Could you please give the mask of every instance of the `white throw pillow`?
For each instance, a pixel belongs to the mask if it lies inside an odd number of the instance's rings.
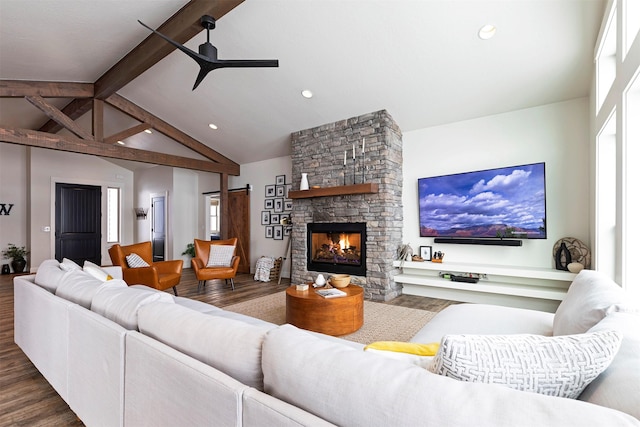
[[[127,265],[131,268],[149,267],[150,265],[145,261],[137,254],[135,253],[131,253],[125,257],[126,259]]]
[[[211,245],[207,267],[229,267],[235,251],[235,246],[231,245]]]
[[[104,281],[112,280],[114,278],[97,265],[89,261],[85,260],[82,270],[99,280]]]
[[[443,338],[438,352],[430,369],[432,372],[462,381],[498,384],[519,390],[574,399],[603,371],[607,368],[617,353],[623,336],[616,331],[603,331],[593,333],[554,337],[547,337],[529,334],[513,335],[448,335]]]
[[[623,304],[628,298],[620,286],[603,274],[592,270],[582,270],[571,284],[565,297],[556,311],[553,322],[553,336],[584,333],[604,318],[609,311],[614,309],[616,304]]]
[[[63,261],[60,263],[59,268],[66,272],[76,270],[82,270],[82,268],[78,264],[71,260],[67,258],[63,258]]]
[[[55,294],[57,288],[61,282],[66,272],[60,268],[61,264],[55,259],[50,259],[42,262],[36,271],[36,275],[34,280],[37,285]]]

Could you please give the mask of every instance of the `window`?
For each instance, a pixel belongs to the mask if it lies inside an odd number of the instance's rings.
[[[219,199],[215,198],[210,198],[208,216],[209,214],[209,235],[219,235]]]
[[[120,231],[120,188],[110,187],[107,190],[107,243],[114,243],[119,241]]]

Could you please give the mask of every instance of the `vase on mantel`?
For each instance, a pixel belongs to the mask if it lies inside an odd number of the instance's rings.
[[[307,173],[302,173],[301,176],[300,190],[308,190],[309,188],[309,184],[307,176]]]

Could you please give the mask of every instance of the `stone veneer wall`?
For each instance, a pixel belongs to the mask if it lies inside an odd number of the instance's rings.
[[[384,301],[392,299],[401,294],[401,287],[395,284],[393,277],[398,271],[391,266],[402,238],[402,134],[397,124],[385,110],[375,112],[306,130],[292,133],[292,171],[293,189],[298,191],[302,173],[307,172],[310,186],[318,185],[324,187],[342,186],[346,174],[346,185],[353,184],[352,145],[356,144],[356,184],[362,183],[362,139],[366,139],[366,151],[364,156],[365,182],[378,183],[379,189],[378,194],[367,194],[299,199],[293,200],[292,221],[292,283],[301,283],[312,280],[320,273],[306,270],[306,224],[312,222],[367,222],[367,270],[366,277],[353,277],[352,281],[365,287],[365,298]],[[344,151],[347,151],[347,167],[343,167]]]

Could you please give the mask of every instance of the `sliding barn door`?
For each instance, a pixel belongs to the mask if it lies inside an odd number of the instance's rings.
[[[250,196],[246,190],[230,191],[228,194],[229,208],[228,213],[229,237],[238,237],[237,255],[240,256],[240,262],[238,270],[239,273],[250,273]]]

